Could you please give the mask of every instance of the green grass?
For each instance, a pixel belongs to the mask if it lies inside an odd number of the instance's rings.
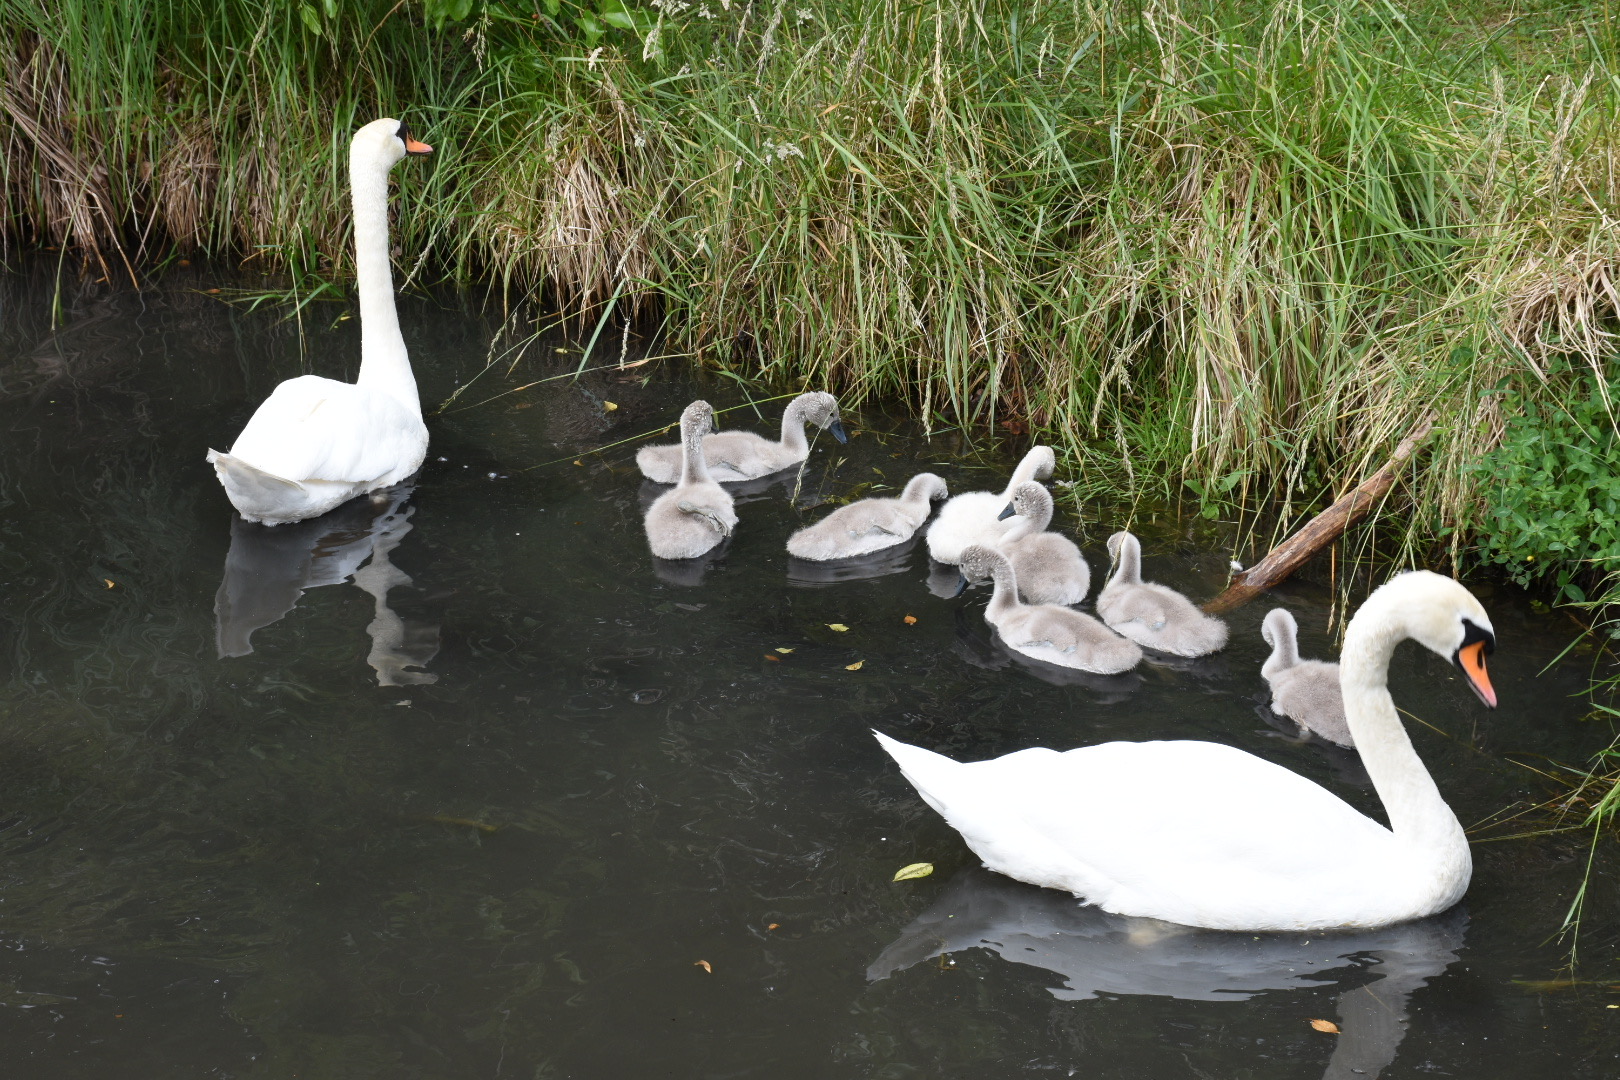
[[[605,317],[658,316],[673,348],[747,378],[908,402],[933,425],[986,434],[1012,419],[1077,451],[1091,483],[1179,494],[1186,479],[1225,502],[1294,516],[1363,475],[1427,411],[1441,419],[1429,451],[1386,512],[1416,546],[1445,533],[1460,554],[1480,498],[1477,464],[1502,435],[1498,386],[1532,399],[1556,399],[1607,359],[1615,326],[1617,87],[1613,21],[1602,3],[1527,14],[1506,6],[1348,2],[1255,5],[1175,0],[1131,6],[1048,0],[904,3],[845,0],[572,8],[557,3],[228,0],[0,0],[0,54],[9,87],[0,102],[0,223],[9,248],[66,247],[112,281],[135,278],[174,254],[203,251],[292,277],[302,297],[345,278],[347,216],[341,167],[349,131],[375,114],[400,113],[440,148],[430,167],[398,170],[400,264],[410,279],[491,280],[566,310],[588,335]]]

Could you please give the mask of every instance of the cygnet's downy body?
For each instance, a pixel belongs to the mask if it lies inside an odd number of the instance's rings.
[[[1037,482],[1027,481],[1013,488],[1011,500],[1001,514],[1001,520],[1011,519],[1011,527],[996,546],[1010,561],[1015,573],[1020,598],[1030,604],[1053,604],[1066,606],[1080,603],[1089,591],[1090,577],[1089,567],[1076,545],[1064,536],[1048,531],[1054,509],[1051,494]]]
[[[931,513],[933,501],[947,497],[946,483],[935,474],[923,472],[912,477],[898,498],[883,497],[862,499],[838,508],[819,522],[797,531],[787,541],[787,551],[798,558],[815,561],[826,561],[859,557],[902,543],[911,538]]]
[[[930,556],[936,561],[949,564],[959,564],[963,550],[974,543],[995,548],[1011,526],[1011,522],[1001,520],[1000,516],[1019,483],[1051,477],[1055,465],[1055,454],[1049,446],[1035,446],[1020,461],[1005,491],[999,494],[986,491],[965,492],[947,500],[929,530],[926,539]]]
[[[681,415],[682,465],[679,484],[656,499],[645,515],[644,523],[652,555],[665,559],[686,559],[701,556],[730,536],[737,522],[731,495],[713,480],[705,464],[702,438],[713,426],[713,410],[707,402],[699,400],[690,404]]]
[[[1268,613],[1262,625],[1262,637],[1273,650],[1260,671],[1272,691],[1272,711],[1293,720],[1300,727],[1340,746],[1353,747],[1354,741],[1347,724],[1338,664],[1316,660],[1301,660],[1298,650],[1296,620],[1286,609],[1278,608]]]
[[[1203,656],[1223,648],[1228,639],[1228,627],[1223,621],[1204,614],[1185,596],[1165,586],[1142,581],[1140,566],[1140,543],[1131,533],[1121,531],[1108,538],[1108,550],[1116,566],[1112,577],[1099,594],[1096,605],[1098,614],[1107,625],[1138,644],[1169,654],[1186,657]]]
[[[995,628],[1006,646],[1018,653],[1056,665],[1101,674],[1114,674],[1128,671],[1142,660],[1141,648],[1110,630],[1098,620],[1071,608],[1048,604],[1030,605],[1019,602],[1015,570],[1001,552],[979,545],[972,545],[961,554],[960,570],[964,581],[994,580],[994,592],[985,614],[986,621]]]
[[[826,392],[809,392],[799,396],[789,403],[783,415],[780,441],[773,441],[752,432],[731,431],[709,434],[703,440],[703,450],[711,477],[718,482],[744,481],[775,473],[805,460],[810,452],[804,428],[807,422],[829,431],[841,443],[848,441],[840,421],[836,399]],[[637,454],[636,463],[645,477],[659,483],[677,483],[682,471],[682,447],[678,445],[644,446]]]

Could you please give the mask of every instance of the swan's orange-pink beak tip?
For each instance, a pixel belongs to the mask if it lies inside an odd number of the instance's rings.
[[[428,144],[413,138],[406,139],[406,150],[408,154],[419,155],[426,155],[432,153],[433,148]]]
[[[1497,704],[1497,698],[1488,675],[1485,659],[1485,641],[1475,641],[1459,650],[1458,657],[1460,666],[1475,691],[1486,705],[1494,708]]]

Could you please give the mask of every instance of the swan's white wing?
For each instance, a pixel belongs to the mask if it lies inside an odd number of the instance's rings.
[[[230,450],[232,455],[263,471],[296,482],[312,480],[367,484],[408,466],[397,478],[402,479],[420,463],[425,446],[423,422],[392,396],[371,389],[315,376],[303,376],[282,382],[259,407]]]
[[[1392,834],[1320,786],[1284,768],[1225,745],[1191,741],[1101,744],[1060,753],[1037,747],[989,761],[947,767],[945,758],[892,752],[913,783],[991,868],[1026,881],[1075,892],[1107,909],[1196,925],[1254,928],[1295,925],[1297,909],[1321,916],[1324,898],[1342,902],[1347,922],[1361,909],[1363,891],[1389,881],[1403,855]]]

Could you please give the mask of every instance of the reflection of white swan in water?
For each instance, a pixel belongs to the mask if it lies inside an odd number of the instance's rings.
[[[1333,933],[1306,932],[1253,934],[1200,930],[1151,920],[1112,915],[1051,890],[1025,885],[974,867],[958,874],[930,908],[916,918],[868,967],[868,979],[880,980],[935,956],[983,947],[1010,961],[1057,973],[1064,985],[1049,989],[1055,998],[1079,1001],[1109,995],[1150,995],[1189,1000],[1244,1000],[1267,990],[1302,990],[1350,983],[1337,997],[1339,1027],[1324,1080],[1371,1079],[1394,1060],[1404,1032],[1409,995],[1445,970],[1461,947],[1468,918],[1460,907],[1434,917],[1373,930]]]
[[[375,617],[366,630],[374,642],[367,662],[376,670],[379,685],[392,686],[435,682],[438,676],[412,668],[424,667],[439,650],[438,627],[404,622],[386,603],[392,587],[411,584],[411,578],[391,563],[390,554],[412,529],[409,519],[414,510],[403,506],[414,488],[404,485],[352,501],[319,518],[272,528],[234,519],[223,581],[216,595],[216,643],[221,659],[252,653],[251,634],[278,621],[291,611],[306,590],[351,580],[375,599]]]

